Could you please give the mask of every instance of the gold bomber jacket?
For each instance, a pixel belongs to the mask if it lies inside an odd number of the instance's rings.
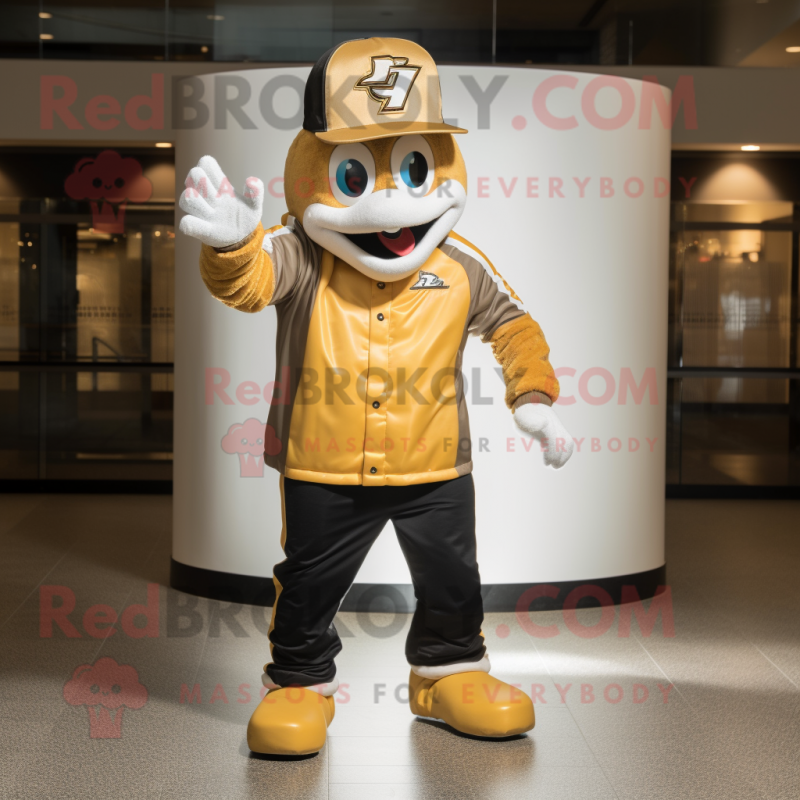
[[[252,313],[274,304],[278,317],[276,386],[268,419],[275,436],[264,461],[288,478],[342,485],[405,485],[451,479],[472,471],[469,425],[461,371],[463,352],[469,333],[491,343],[506,384],[506,404],[513,409],[526,402],[554,402],[560,390],[548,357],[549,349],[539,325],[524,311],[521,301],[481,252],[452,231],[417,273],[406,279],[386,283],[371,279],[310,240],[296,220],[289,216],[285,226],[256,230],[246,241],[220,251],[203,244],[200,262],[201,276],[211,293],[226,305]]]

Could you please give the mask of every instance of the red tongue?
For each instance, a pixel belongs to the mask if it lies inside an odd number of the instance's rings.
[[[413,251],[415,247],[415,240],[413,235],[408,227],[404,227],[396,237],[391,238],[382,232],[378,232],[379,241],[388,249],[395,254],[399,256],[403,256],[407,255]]]

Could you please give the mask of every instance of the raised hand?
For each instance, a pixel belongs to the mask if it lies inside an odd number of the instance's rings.
[[[574,441],[551,407],[541,403],[528,403],[518,407],[514,413],[514,420],[520,429],[542,443],[547,442],[547,449],[543,451],[544,464],[558,470],[565,465],[574,451]]]
[[[186,188],[182,193],[178,204],[187,214],[181,219],[179,227],[181,232],[215,248],[228,247],[245,239],[256,229],[261,221],[264,190],[262,181],[254,177],[247,178],[243,194],[236,193],[215,159],[208,155],[202,157],[196,166],[190,171],[185,183]]]

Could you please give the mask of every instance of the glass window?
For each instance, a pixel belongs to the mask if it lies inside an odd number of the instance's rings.
[[[769,398],[760,402],[756,399],[735,403],[727,402],[710,404],[686,399],[707,396],[709,389],[704,379],[683,378],[680,431],[680,482],[684,484],[719,485],[772,486],[800,485],[800,455],[796,449],[799,420],[797,402],[789,403],[790,391],[797,398],[800,381],[776,380],[755,382],[776,384],[769,394],[782,399],[776,400]],[[747,398],[764,397],[764,387],[749,387],[751,379],[737,378],[737,385],[741,396]]]
[[[683,274],[682,343],[682,366],[789,367],[792,236],[790,232],[754,230],[722,230],[706,229],[678,233],[677,254]]]
[[[797,310],[799,206],[786,200],[722,202],[722,198],[761,193],[767,182],[773,195],[790,187],[797,169],[795,160],[770,158],[739,163],[731,158],[697,158],[693,160],[691,172],[706,177],[698,183],[698,196],[716,196],[716,202],[673,203],[670,269],[670,308],[667,481],[672,484],[697,485],[800,486],[800,376],[798,372],[798,329]],[[775,179],[779,174],[785,179],[781,186]]]
[[[418,41],[440,62],[570,65],[627,65],[797,67],[797,54],[786,52],[786,41],[793,41],[794,14],[786,0],[704,3],[688,0],[663,0],[657,3],[605,0],[577,3],[537,3],[506,0],[438,0],[434,3],[410,0],[400,3],[337,2],[333,0],[263,0],[245,3],[232,0],[139,0],[133,4],[44,0],[38,4],[23,0],[5,0],[3,7],[3,29],[0,35],[0,57],[14,58],[293,62],[312,62],[337,42],[370,36],[397,37]]]
[[[174,283],[174,171],[172,150],[11,149],[0,150],[1,186],[12,187],[21,197],[0,197],[0,479],[97,479],[170,480],[172,452],[172,387]]]

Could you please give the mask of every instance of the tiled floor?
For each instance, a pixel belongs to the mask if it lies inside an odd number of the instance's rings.
[[[697,798],[786,800],[800,796],[800,506],[790,502],[674,501],[668,503],[668,563],[675,636],[665,636],[660,619],[648,636],[635,619],[627,636],[618,608],[607,632],[594,638],[578,635],[560,612],[534,614],[537,625],[557,625],[557,636],[533,637],[513,614],[487,614],[484,628],[496,676],[518,683],[537,697],[537,727],[529,736],[493,743],[456,735],[441,724],[414,719],[406,707],[403,645],[407,619],[342,613],[339,626],[346,646],[337,666],[343,686],[327,746],[319,756],[297,761],[252,757],[245,744],[245,724],[255,704],[267,647],[268,610],[239,606],[234,617],[220,604],[181,595],[167,588],[170,547],[170,499],[164,497],[0,495],[0,796],[4,798],[151,798],[402,799],[525,798],[687,800]],[[145,704],[123,710],[118,738],[93,737],[89,706],[67,704],[63,688],[78,667],[95,664],[103,656],[130,667],[118,681],[139,681],[148,691]],[[158,636],[135,638],[120,623],[112,636],[103,639],[103,624],[90,636],[83,616],[92,605],[105,604],[118,613],[147,599],[147,583],[160,583]],[[47,606],[61,603],[73,628],[70,636],[47,621]],[[580,611],[578,621],[586,626],[602,622],[599,610]],[[200,689],[192,704],[180,696],[183,687]],[[388,636],[366,635],[376,625],[387,626]],[[64,600],[48,601],[46,592],[59,591]]]

